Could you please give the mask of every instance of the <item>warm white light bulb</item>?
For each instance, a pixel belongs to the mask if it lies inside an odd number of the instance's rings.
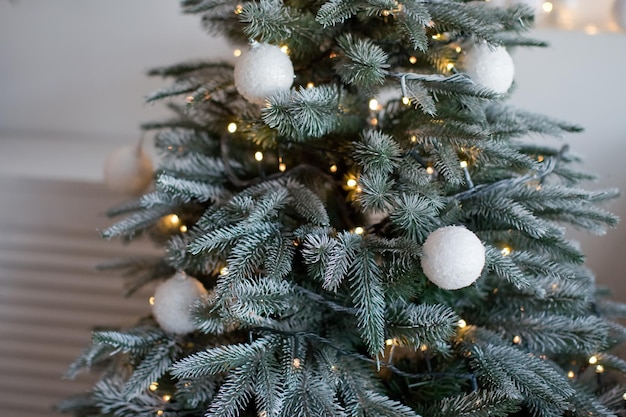
[[[334,164],[329,167],[329,171],[332,173],[336,173],[338,169],[337,165],[334,165]]]
[[[355,228],[354,231],[355,234],[360,235],[364,234],[365,231],[363,227],[358,226],[358,227]]]
[[[572,379],[576,376],[575,375],[574,371],[570,370],[569,372],[568,370],[567,377],[571,379]]]
[[[503,248],[502,247],[501,254],[504,256],[506,256],[510,255],[511,251],[511,248],[507,246]]]
[[[549,2],[544,2],[542,6],[543,11],[547,13],[551,13],[553,10],[553,3]]]
[[[228,267],[224,266],[226,267],[222,267],[219,272],[222,276],[228,275],[229,271]]]
[[[417,58],[415,56],[411,56],[409,57],[409,61],[412,65],[413,64],[417,63]]]
[[[236,49],[233,51],[233,55],[236,57],[237,57],[241,56],[242,52],[240,49]]]
[[[411,102],[409,98],[405,96],[406,97],[402,97],[402,103],[405,105],[409,105]]]
[[[278,168],[280,172],[285,172],[287,168],[285,163],[281,163],[283,162],[279,163],[279,164]]]
[[[232,122],[228,124],[227,128],[228,132],[233,133],[235,133],[237,130],[237,124],[233,122]]]
[[[280,47],[280,50],[284,53],[288,55],[289,53],[289,47],[286,45],[284,45]]]
[[[596,357],[595,355],[590,357],[589,356],[588,363],[593,365],[597,363],[598,361],[597,355]]]
[[[257,151],[254,156],[255,160],[260,162],[261,161],[263,160],[263,153],[259,151]]]
[[[379,110],[378,109],[379,104],[377,100],[373,98],[369,102],[369,109],[373,111]]]
[[[353,188],[357,186],[357,181],[355,179],[351,178],[347,180],[346,185],[351,188]]]
[[[467,322],[463,319],[460,319],[458,322],[458,327],[461,328],[465,328],[467,326]]]
[[[461,161],[460,163],[460,167],[463,168],[467,168],[468,166],[468,162],[466,161]]]

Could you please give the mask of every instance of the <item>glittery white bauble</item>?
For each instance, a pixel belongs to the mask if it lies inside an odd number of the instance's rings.
[[[448,226],[437,229],[429,235],[423,245],[422,250],[421,266],[425,274],[431,282],[444,289],[453,290],[467,287],[477,280],[481,273],[485,263],[485,249],[482,243],[474,233],[462,226]]]
[[[266,98],[276,93],[289,90],[293,82],[294,76],[294,71],[292,63],[290,59],[279,47],[269,44],[256,42],[251,45],[250,49],[239,57],[234,68],[234,79],[235,85],[239,93],[251,103],[264,104]]]
[[[191,307],[196,300],[206,295],[207,291],[204,287],[198,280],[180,272],[162,283],[156,288],[152,308],[153,315],[161,327],[166,331],[178,334],[184,334],[192,332],[196,329],[191,316]]]
[[[109,190],[119,193],[131,195],[137,195],[146,189],[152,181],[153,177],[153,167],[150,157],[144,153],[140,146],[123,146],[113,151],[105,160],[103,177],[105,185]]]
[[[496,47],[491,47],[486,44],[475,44],[465,50],[465,54],[460,60],[459,64],[475,83],[479,84],[501,94],[506,93],[512,84],[514,76],[514,63],[506,48],[500,46]]]

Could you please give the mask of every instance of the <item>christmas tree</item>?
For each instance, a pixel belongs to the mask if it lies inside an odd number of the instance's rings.
[[[152,314],[131,327],[95,331],[92,346],[69,368],[70,377],[87,368],[102,373],[92,392],[66,400],[59,408],[79,416],[351,416],[606,416],[626,413],[620,377],[626,370],[626,362],[608,351],[626,337],[626,329],[613,320],[626,314],[626,306],[610,301],[596,286],[583,254],[566,236],[568,224],[600,234],[618,220],[599,205],[616,196],[615,190],[587,191],[578,186],[593,177],[577,169],[578,158],[567,149],[547,146],[539,136],[561,136],[580,127],[506,105],[515,73],[509,49],[544,45],[526,34],[533,21],[533,10],[520,4],[503,9],[481,1],[423,0],[182,0],[183,11],[200,15],[208,32],[224,35],[245,51],[234,64],[196,60],[150,71],[174,82],[147,97],[149,102],[166,99],[174,114],[170,120],[145,124],[162,156],[152,191],[110,212],[121,218],[102,234],[108,239],[147,235],[164,248],[162,258],[119,260],[108,265],[130,275],[129,293],[149,283],[159,283],[151,300]]]

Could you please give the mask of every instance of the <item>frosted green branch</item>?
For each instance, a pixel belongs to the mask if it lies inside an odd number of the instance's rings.
[[[215,375],[248,364],[252,364],[260,357],[262,353],[272,345],[273,341],[273,337],[263,337],[249,344],[235,344],[222,346],[195,353],[176,362],[171,368],[172,375],[181,378],[195,377],[209,375]]]

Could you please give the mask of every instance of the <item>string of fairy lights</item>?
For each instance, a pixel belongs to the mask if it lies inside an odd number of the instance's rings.
[[[406,79],[416,79],[425,81],[445,78],[441,75],[423,75],[408,73],[389,74],[399,79],[402,92],[401,102],[408,107],[412,104],[406,93]],[[344,181],[343,188],[349,192],[349,198],[352,202],[357,199],[358,195],[362,190],[359,184],[359,177],[357,173],[344,173]],[[379,123],[379,115],[384,106],[375,98],[370,98],[368,105],[371,112],[369,123],[372,127],[377,127]],[[171,228],[176,228],[183,233],[187,232],[187,226],[181,223],[180,219],[175,213],[164,217],[163,222]],[[470,192],[475,188],[469,171],[469,164],[467,160],[461,160],[459,164]],[[428,175],[433,177],[436,173],[433,167],[425,163],[413,152],[408,153],[423,164]],[[544,13],[551,13],[556,10],[553,2],[543,2],[541,8]],[[226,129],[229,134],[235,134],[238,130],[237,122],[228,122]],[[283,174],[288,168],[281,155],[278,156],[278,170]],[[256,150],[253,158],[260,163],[265,159],[262,150]],[[456,73],[455,62],[448,62],[443,65],[447,71]],[[459,55],[462,51],[462,47],[456,43],[451,43],[450,47]],[[511,254],[512,248],[505,245],[501,250],[503,257]],[[357,234],[365,234],[365,229],[362,225],[350,230]],[[447,41],[445,34],[436,34],[431,37],[438,41],[442,40]],[[337,173],[338,169],[337,164],[333,164],[328,167],[331,174]],[[414,56],[410,56],[408,60],[410,64],[415,64],[419,60]],[[289,49],[284,45],[279,48],[284,54],[289,55]],[[243,52],[239,49],[235,49],[233,53],[235,57],[240,57]],[[409,139],[414,145],[418,140],[417,135],[411,135]],[[236,15],[242,12],[242,6],[238,5],[235,9]],[[387,15],[401,11],[401,4],[397,9],[391,10]],[[314,88],[314,82],[306,82],[306,88]],[[194,103],[193,97],[187,97],[187,103]],[[330,52],[330,58],[336,57],[336,52]],[[495,4],[503,2],[496,0],[490,1]],[[540,156],[537,161],[541,163],[544,157]],[[509,180],[507,180],[505,185],[509,185]]]
[[[536,16],[539,27],[549,27],[570,30],[581,30],[588,34],[593,35],[604,31],[611,32],[623,32],[626,28],[626,0],[595,0],[591,2],[583,0],[555,0],[551,1],[531,0],[484,0],[496,6],[509,6],[521,3],[525,3],[536,9]],[[537,185],[533,181],[542,179],[554,169],[554,164],[558,158],[548,158],[540,155],[536,158],[538,163],[546,162],[541,170],[516,178],[503,180],[493,184],[475,186],[470,175],[470,158],[461,159],[459,164],[466,181],[467,190],[450,197],[460,200],[485,192],[489,192],[498,187],[509,187],[517,183],[523,182],[531,186],[541,187],[541,182]],[[407,80],[424,80],[439,81],[447,75],[457,75],[457,61],[450,60],[440,64],[443,75],[422,75],[407,73],[389,75],[399,80],[401,93],[400,102],[406,106],[414,105],[407,92],[406,84]],[[567,378],[574,380],[590,365],[599,376],[606,371],[601,354],[595,354],[588,357],[586,363],[572,363],[566,374]],[[424,374],[411,374],[395,368],[392,361],[395,349],[403,345],[400,339],[390,338],[384,341],[387,348],[384,366],[397,374],[412,378],[434,377],[434,373]],[[348,200],[355,202],[362,191],[358,172],[346,172],[341,175],[339,182],[348,195]],[[158,225],[172,233],[187,233],[190,226],[177,214],[173,213],[163,217]],[[379,118],[385,107],[376,97],[369,99],[368,106],[370,112],[368,123],[373,128],[380,128]],[[433,34],[433,40],[445,43],[460,57],[464,50],[464,46],[447,38],[447,34]],[[434,168],[413,151],[405,153],[419,162],[431,178],[435,178],[437,174]],[[262,173],[264,161],[268,161],[263,150],[253,150],[253,157]],[[289,167],[278,149],[277,168],[280,173],[286,173]],[[473,326],[464,319],[460,319],[457,323],[460,337]],[[236,135],[239,129],[237,122],[232,121],[226,124],[226,135]],[[505,243],[500,249],[500,254],[505,257],[512,255],[514,249]],[[366,234],[367,226],[357,225],[349,231],[358,235]],[[341,171],[338,165],[331,162],[327,172],[333,176]],[[522,345],[523,341],[521,335],[513,335],[510,342],[515,345]],[[384,18],[396,13],[401,12],[402,5],[398,4],[397,8],[383,13]],[[418,135],[410,134],[407,139],[412,146],[416,146],[418,142]],[[474,374],[460,375],[455,376],[468,378],[476,389],[476,378]],[[161,390],[157,381],[149,385],[150,392],[156,393]],[[161,393],[160,397],[164,403],[169,403],[173,396],[168,393]],[[303,360],[294,356],[292,362],[293,368],[300,368]],[[223,277],[229,274],[228,266],[224,265],[217,272]],[[359,358],[380,365],[380,358],[373,359],[364,356]],[[426,354],[430,348],[425,344],[421,344],[418,351]],[[416,56],[408,56],[409,64],[414,65],[419,61]],[[232,52],[235,58],[241,57],[244,51],[236,49]],[[185,101],[192,106],[196,100],[194,96],[188,96]],[[289,48],[283,44],[280,48],[284,54],[289,55]],[[243,5],[237,5],[234,12],[239,15],[243,10]],[[305,83],[305,88],[314,88],[315,84],[311,81]],[[165,413],[164,409],[159,409],[154,413],[160,417]],[[337,57],[336,52],[330,52],[329,59]],[[156,304],[153,296],[148,300],[151,305]],[[337,367],[332,365],[331,370],[336,371]],[[318,334],[308,336],[319,338]],[[324,299],[323,303],[333,303]],[[494,294],[499,291],[495,287]],[[335,308],[347,308],[341,306]]]
[[[558,27],[562,29],[581,29],[590,34],[596,34],[603,30],[614,31],[622,31],[623,15],[625,1],[619,0],[598,0],[593,4],[594,13],[589,13],[589,2],[568,0],[540,1],[518,0],[485,0],[495,6],[510,6],[520,3],[524,3],[536,8],[539,25],[545,27]],[[344,175],[345,183],[344,188],[350,191],[353,200],[361,190],[358,184],[358,175],[349,173]],[[379,120],[376,114],[382,110],[382,106],[376,98],[372,98],[369,102],[369,108],[372,112],[369,122],[372,127],[377,127]],[[412,104],[406,93],[405,82],[407,78],[423,77],[415,74],[405,73],[399,76],[402,92],[401,102],[408,106]],[[177,227],[181,233],[187,232],[187,226],[181,223],[176,213],[165,217],[164,221],[173,227]],[[462,160],[460,165],[469,188],[473,188],[468,161]],[[285,172],[288,168],[281,155],[278,157],[278,168],[279,172]],[[233,134],[237,132],[239,126],[234,122],[230,122],[227,126],[227,132]],[[448,72],[456,73],[455,62],[448,62],[443,65]],[[254,152],[254,159],[259,163],[263,161],[265,155],[259,150]],[[402,5],[398,4],[395,9],[387,11],[383,16],[388,16],[402,11]],[[463,47],[453,42],[451,46],[457,54],[461,54]],[[502,253],[505,257],[511,253],[511,248],[505,245],[502,249]],[[435,40],[445,40],[446,34],[436,34],[431,37]],[[434,168],[430,166],[425,166],[426,171],[431,176],[435,174]],[[243,9],[243,5],[236,5],[234,12],[239,15]],[[235,49],[232,54],[236,57],[241,57],[242,49]],[[415,64],[419,60],[414,56],[410,56],[408,60],[410,64]],[[364,233],[364,227],[358,226],[353,231],[359,234]],[[281,45],[281,51],[288,55],[290,49],[285,45]],[[337,165],[333,164],[328,170],[332,174],[337,172]],[[596,23],[581,24],[583,16]],[[314,82],[306,82],[306,88],[314,88]],[[414,134],[410,139],[413,143],[417,142],[417,138]],[[194,99],[191,95],[186,101],[193,103]],[[336,53],[332,52],[330,58],[336,57]]]
[[[506,7],[521,3],[526,4],[536,9],[537,21],[540,27],[555,27],[568,30],[583,30],[587,33],[593,35],[602,31],[623,32],[626,25],[626,0],[597,0],[593,2],[578,0],[555,0],[551,1],[533,0],[484,0],[489,3],[499,7]],[[382,111],[382,106],[375,97],[369,101],[369,108],[373,113],[369,120],[370,125],[374,127],[378,125],[379,120],[375,113]],[[412,104],[406,93],[405,82],[407,78],[422,77],[415,74],[406,73],[399,75],[402,92],[401,102],[407,106]],[[358,184],[358,176],[351,174],[345,174],[345,188],[354,191],[356,196],[361,190]],[[165,222],[185,233],[187,229],[186,225],[180,223],[178,216],[174,214],[165,218]],[[468,168],[468,161],[461,160],[460,165],[469,188],[473,188]],[[396,8],[384,12],[382,17],[387,17],[402,11],[402,5],[398,4]],[[288,168],[281,155],[278,157],[278,168],[279,172],[285,172]],[[227,126],[228,133],[233,134],[237,132],[238,128],[237,123],[231,121]],[[455,62],[444,63],[445,70],[452,73],[456,72]],[[259,150],[254,152],[254,159],[260,163],[264,158],[263,152]],[[449,46],[454,49],[457,54],[461,54],[463,46],[453,43]],[[431,37],[435,40],[446,40],[446,34],[436,34]],[[243,5],[237,5],[234,10],[234,14],[240,14],[243,10]],[[436,171],[430,166],[425,166],[428,175],[434,175]],[[285,44],[279,47],[283,53],[289,55],[289,49]],[[408,60],[410,64],[415,64],[419,60],[414,56],[410,56]],[[243,54],[241,49],[235,49],[233,53],[235,57],[239,57]],[[330,168],[330,174],[336,173],[337,166],[333,164]],[[510,248],[504,247],[503,252],[504,256],[510,254]],[[307,82],[305,88],[314,88],[314,82]],[[189,103],[194,103],[194,96],[190,96],[185,99]],[[417,142],[417,137],[413,135],[409,138],[413,143]],[[331,51],[330,58],[336,57],[336,53]],[[116,182],[127,184],[126,180]],[[142,177],[150,177],[143,172]]]

